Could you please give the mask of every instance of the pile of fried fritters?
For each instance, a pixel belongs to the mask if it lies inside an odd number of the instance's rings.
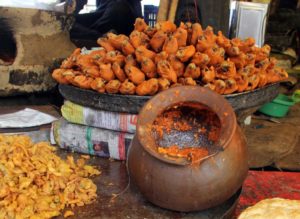
[[[101,47],[83,54],[79,47],[51,75],[61,84],[70,84],[85,89],[92,89],[101,93],[118,93],[130,95],[153,95],[158,92],[175,86],[188,85],[198,85],[207,87],[221,94],[227,94],[252,90],[270,83],[281,81],[288,77],[288,73],[281,68],[275,66],[276,62],[275,58],[270,58],[271,46],[265,45],[261,48],[256,47],[253,37],[242,40],[238,38],[227,39],[220,30],[216,36],[211,26],[203,30],[199,23],[181,23],[179,27],[169,21],[158,22],[154,28],[147,25],[143,19],[138,18],[134,24],[135,30],[128,36],[109,33],[104,37],[99,38],[97,42]]]

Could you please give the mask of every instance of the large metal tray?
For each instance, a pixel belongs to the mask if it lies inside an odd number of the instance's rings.
[[[65,85],[59,84],[59,90],[64,98],[80,105],[91,107],[102,110],[106,111],[119,112],[124,112],[128,113],[137,114],[143,106],[151,97],[151,96],[122,95],[118,94],[101,94],[97,92],[90,90],[86,90],[73,86],[69,85]],[[278,95],[279,89],[279,83],[274,83],[261,88],[256,89],[252,91],[227,95],[223,95],[229,102],[232,106],[235,111],[239,111],[244,110],[250,108],[259,106],[274,99]]]

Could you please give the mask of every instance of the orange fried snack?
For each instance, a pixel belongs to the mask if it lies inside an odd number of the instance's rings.
[[[161,91],[169,89],[170,85],[170,81],[168,79],[164,78],[158,78],[159,91]]]
[[[126,74],[125,74],[123,69],[120,67],[119,63],[115,62],[114,62],[112,66],[112,70],[114,74],[118,79],[119,80],[122,82],[124,82],[126,79]]]
[[[178,58],[177,60],[176,55],[171,55],[168,58],[168,62],[169,60],[170,64],[176,73],[177,75],[177,77],[181,77],[184,73],[185,67],[184,63],[182,63]]]
[[[239,74],[234,77],[234,78],[236,82],[238,87],[237,91],[240,92],[242,92],[246,90],[248,86],[248,79],[247,75],[243,74]]]
[[[91,83],[91,88],[96,91],[100,93],[105,93],[105,81],[101,78],[95,78]]]
[[[139,62],[141,62],[144,57],[150,58],[150,59],[154,60],[154,59],[156,55],[156,53],[148,49],[144,46],[138,46],[140,47],[136,48],[135,54],[136,56],[136,60]]]
[[[110,81],[105,85],[105,89],[107,93],[109,93],[114,94],[119,92],[119,89],[121,85],[121,82],[118,80],[112,80]]]
[[[145,33],[137,31],[138,30],[135,30],[130,34],[129,39],[130,37],[130,42],[134,48],[136,48],[140,46],[147,46],[149,42],[150,39],[149,38]]]
[[[234,63],[228,60],[229,61],[224,61],[219,65],[221,66],[217,68],[217,74],[216,74],[218,78],[224,79],[233,78],[236,74],[236,69]]]
[[[156,33],[157,29],[155,27],[147,26],[145,30],[143,31],[147,36],[152,38],[155,33]]]
[[[91,88],[91,84],[94,79],[93,78],[82,75],[77,75],[79,76],[75,76],[73,81],[72,84],[79,87],[83,89],[89,89]]]
[[[122,43],[121,47],[123,54],[128,55],[134,54],[135,50],[135,49],[128,40],[124,40]]]
[[[107,53],[106,52],[105,61],[108,63],[112,63],[117,62],[120,66],[124,66],[123,65],[125,62],[125,56],[120,53],[119,51],[115,50],[116,51],[111,51]]]
[[[156,28],[159,32],[160,31],[167,33],[170,33],[175,32],[176,28],[176,25],[170,21],[161,21],[156,24]]]
[[[138,31],[142,32],[146,30],[148,26],[144,20],[145,19],[139,18],[137,18],[134,24],[134,29]]]
[[[97,44],[104,48],[107,52],[112,51],[115,49],[108,40],[107,38],[103,37],[99,38],[98,37]]]
[[[63,72],[67,71],[65,70],[67,69],[55,69],[52,74],[52,76],[58,83],[63,84],[69,84],[69,81],[63,76]]]
[[[199,37],[203,35],[203,32],[202,27],[199,23],[195,23],[193,24],[192,25],[192,33],[191,37],[190,42],[192,45],[196,45],[197,42]]]
[[[168,54],[176,54],[176,53],[178,49],[178,45],[177,40],[174,36],[171,36],[167,37],[164,43],[162,50],[166,52]]]
[[[165,78],[175,83],[177,83],[177,75],[176,73],[168,61],[164,60],[157,62],[157,71],[159,75],[163,78]]]
[[[196,64],[197,66],[202,67],[206,66],[210,61],[210,59],[208,55],[204,53],[198,52],[196,52],[193,56],[191,62]]]
[[[126,41],[130,40],[129,39],[128,37],[122,34],[118,35],[117,35],[113,33],[107,33],[107,37],[108,41],[115,49],[120,50],[121,50],[123,42]]]
[[[154,59],[154,60],[156,64],[160,61],[164,60],[168,60],[166,59],[170,56],[164,51],[161,52],[156,54],[155,58]]]
[[[154,62],[149,58],[148,57],[144,57],[142,60],[141,65],[141,70],[145,73],[148,78],[153,78],[157,77],[156,66]]]
[[[179,48],[179,49],[176,54],[176,57],[183,62],[186,62],[195,54],[196,50],[194,46],[192,45],[184,47]]]
[[[80,55],[81,51],[81,49],[80,48],[76,48],[70,56],[70,58],[69,56],[66,60],[65,59],[62,63],[60,67],[60,68],[69,69],[74,67],[76,63],[77,57],[78,56]]]
[[[187,67],[186,67],[184,75],[183,75],[185,78],[190,77],[194,79],[196,79],[200,77],[201,73],[200,68],[195,65],[194,63],[190,63],[190,65],[189,63]]]
[[[110,62],[109,64],[102,64],[98,67],[100,67],[100,77],[104,79],[105,81],[109,81],[115,79],[115,76],[112,70]]]
[[[119,91],[122,94],[128,95],[132,95],[135,94],[136,86],[131,82],[127,80],[129,79],[126,79],[121,85]]]
[[[219,47],[216,45],[204,51],[204,53],[208,55],[210,59],[209,64],[209,65],[213,65],[215,66],[219,65],[224,61],[225,51],[222,47]]]
[[[155,78],[153,78],[143,82],[136,87],[136,93],[141,96],[151,95],[155,95],[153,94],[157,93],[159,87],[158,82],[159,81]]]
[[[187,43],[187,40],[188,34],[187,30],[182,27],[178,27],[174,34],[172,35],[177,39],[178,47],[185,47]]]
[[[139,85],[140,84],[144,81],[145,81],[145,74],[138,68],[134,66],[129,66],[127,70],[126,68],[125,71],[130,81],[132,81],[135,85]]]
[[[186,77],[188,78],[179,78],[178,81],[180,84],[185,85],[190,85],[194,86],[197,85],[196,81],[191,77]]]
[[[161,51],[165,41],[167,38],[167,34],[161,30],[158,30],[153,36],[150,41],[150,45],[152,49],[156,52],[160,52]]]
[[[214,90],[218,93],[220,94],[224,94],[226,87],[226,83],[222,80],[219,79],[212,82],[214,84],[215,88]]]
[[[213,66],[209,67],[211,68],[204,67],[206,68],[202,69],[202,72],[201,72],[203,76],[202,79],[203,82],[206,83],[212,82],[215,78],[216,75],[215,70]]]
[[[233,93],[238,90],[238,86],[236,81],[234,80],[236,79],[230,78],[226,80],[225,81],[226,87],[224,93],[225,94],[229,94]]]

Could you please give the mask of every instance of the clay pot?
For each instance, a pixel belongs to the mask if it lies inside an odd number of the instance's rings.
[[[131,181],[135,184],[143,195],[151,202],[161,207],[173,210],[186,212],[203,210],[209,208],[222,204],[240,189],[248,171],[247,153],[245,139],[243,134],[237,124],[235,114],[232,108],[226,100],[221,96],[205,88],[196,86],[182,86],[169,89],[156,95],[145,104],[139,114],[136,134],[129,149],[128,160],[128,169]],[[190,161],[180,158],[169,158],[157,152],[157,142],[153,134],[152,125],[155,119],[163,112],[170,107],[182,103],[195,103],[206,107],[216,114],[220,122],[220,134],[216,143],[220,150],[204,158],[200,163],[191,165]]]

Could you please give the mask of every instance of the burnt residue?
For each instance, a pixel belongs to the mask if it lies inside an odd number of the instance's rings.
[[[0,64],[1,66],[1,59],[3,63],[4,62],[5,65],[9,65],[13,63],[15,59],[17,52],[16,39],[15,41],[13,29],[10,25],[8,20],[4,18],[0,18]]]
[[[41,85],[39,84],[43,83],[44,77],[40,76],[42,75],[32,71],[17,70],[14,70],[10,71],[9,83],[13,85],[18,85],[20,86],[28,84],[35,85]]]

